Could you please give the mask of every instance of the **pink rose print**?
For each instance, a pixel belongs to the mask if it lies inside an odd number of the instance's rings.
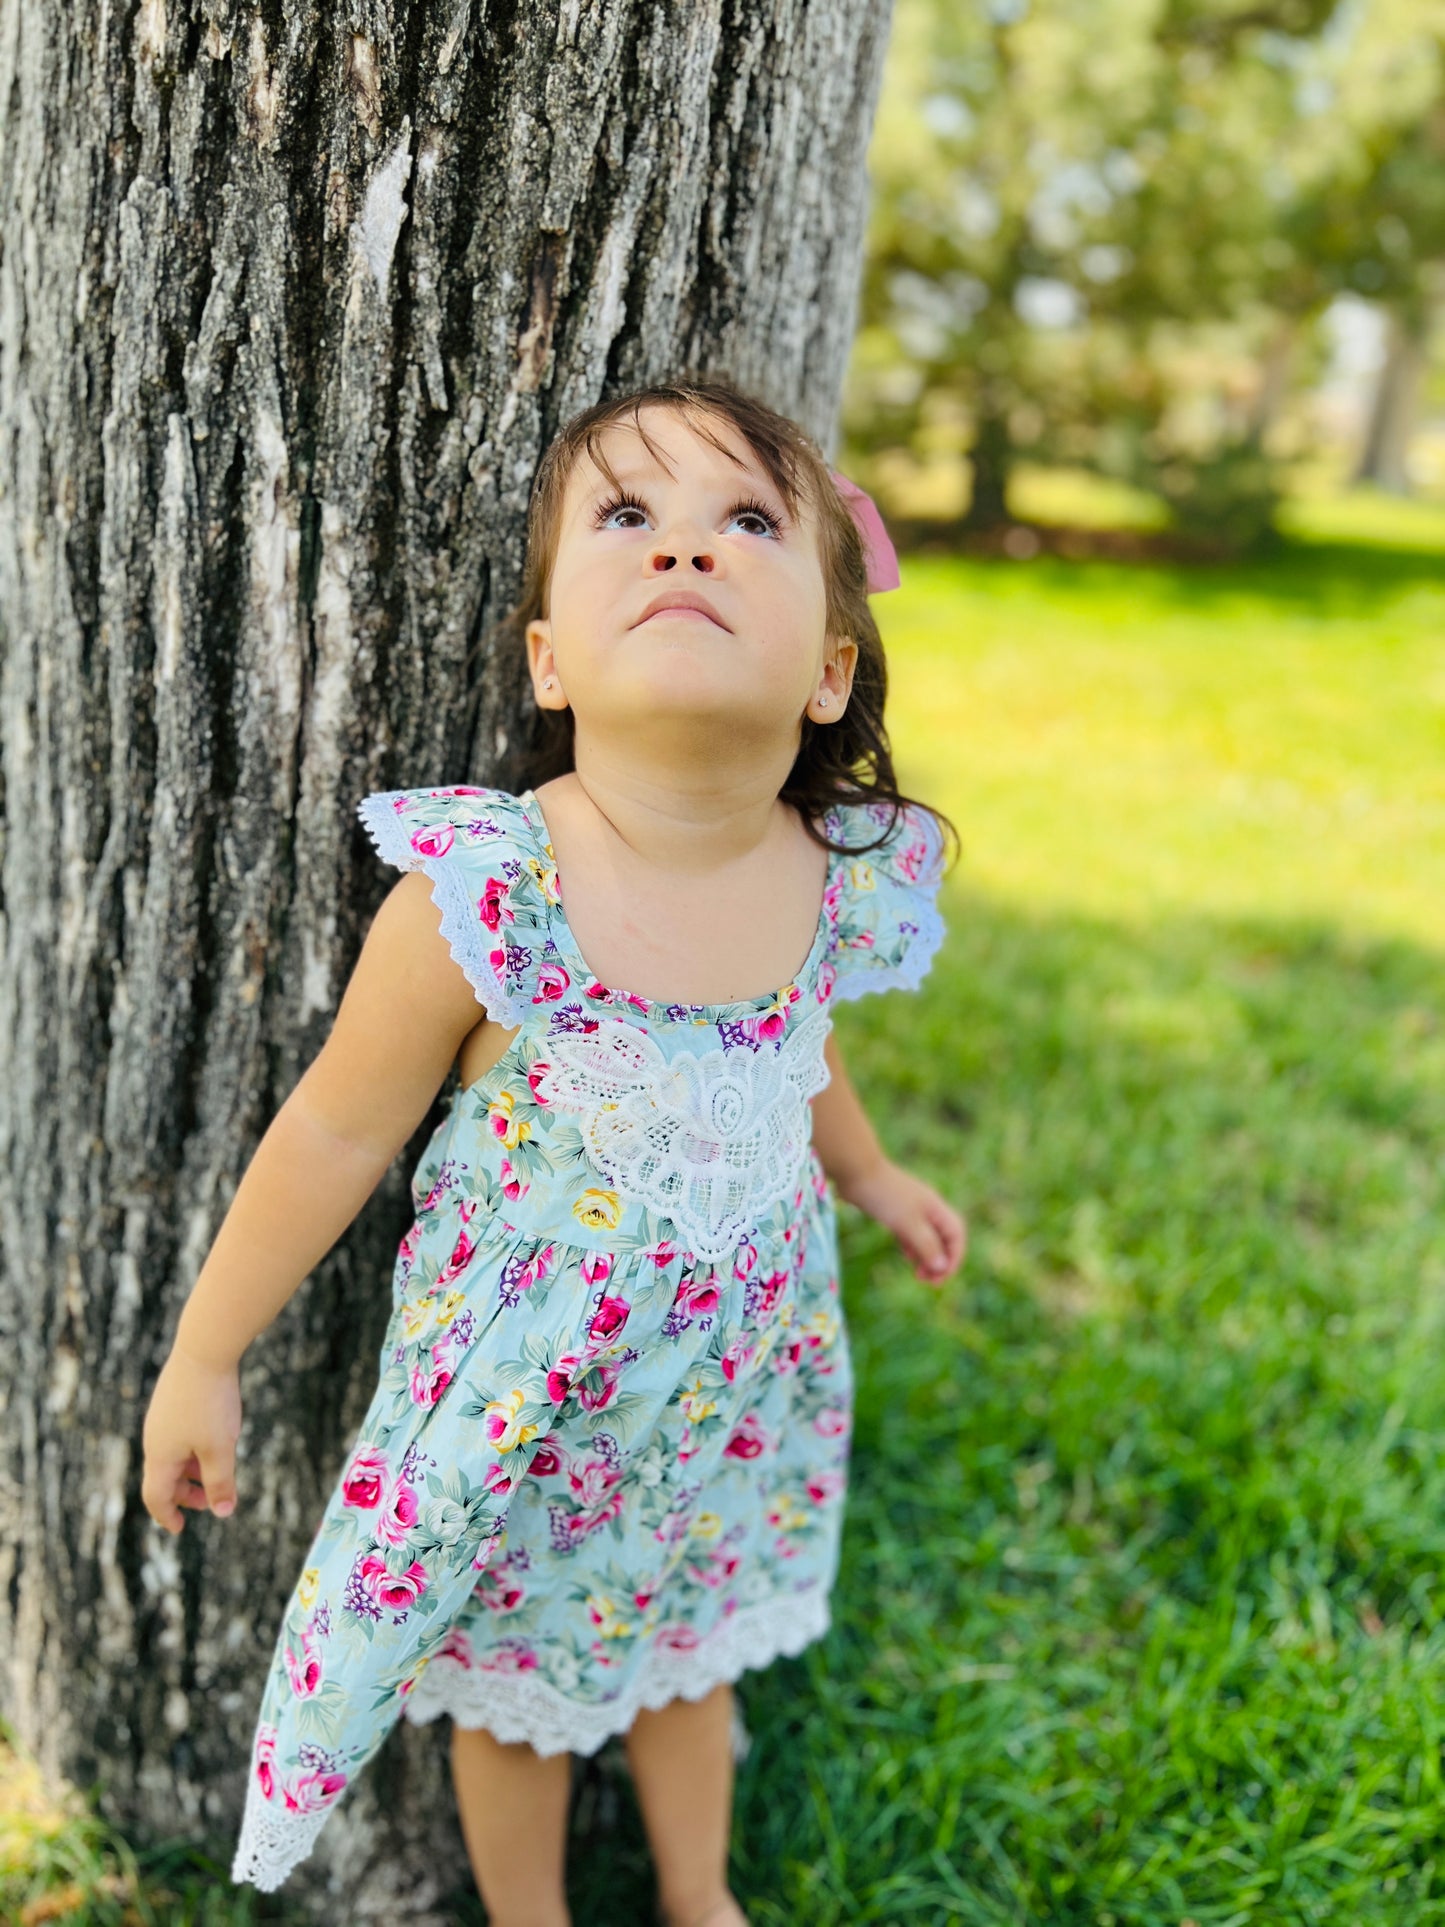
[[[402,1477],[398,1476],[378,1517],[375,1528],[378,1539],[394,1546],[403,1545],[419,1516],[419,1501],[415,1489]]]
[[[526,1590],[520,1579],[510,1567],[508,1560],[502,1560],[494,1571],[487,1571],[474,1589],[474,1595],[492,1612],[499,1615],[514,1612],[521,1606],[526,1596]]]
[[[434,1659],[451,1659],[468,1670],[474,1665],[474,1654],[468,1634],[454,1625],[434,1654]]]
[[[537,1655],[531,1647],[510,1640],[482,1662],[481,1670],[494,1673],[513,1674],[535,1671],[538,1665]]]
[[[604,1343],[618,1334],[626,1323],[631,1309],[627,1301],[618,1296],[603,1295],[590,1324],[588,1334],[589,1343],[595,1345]]]
[[[483,925],[490,931],[497,932],[503,921],[515,921],[515,913],[508,902],[509,886],[506,880],[492,876],[488,878],[478,901],[477,908]]]
[[[815,1504],[824,1505],[834,1500],[843,1492],[845,1483],[843,1475],[835,1470],[818,1470],[806,1480],[806,1491]]]
[[[294,1696],[309,1697],[319,1689],[322,1678],[322,1659],[309,1625],[301,1637],[304,1659],[299,1660],[288,1644],[283,1653]]]
[[[775,1357],[775,1375],[782,1377],[790,1376],[798,1370],[803,1348],[801,1339],[794,1338],[784,1342],[778,1347]]]
[[[693,1652],[699,1644],[698,1634],[692,1626],[682,1622],[667,1624],[659,1628],[655,1636],[654,1645],[661,1650],[679,1653]]]
[[[851,1425],[850,1415],[845,1407],[825,1407],[817,1413],[814,1419],[814,1429],[823,1437],[841,1437],[849,1432]]]
[[[740,1336],[731,1342],[719,1361],[723,1376],[730,1383],[735,1382],[740,1371],[744,1371],[757,1349],[757,1344]]]
[[[759,1285],[755,1311],[758,1322],[763,1323],[769,1319],[780,1301],[789,1279],[789,1272],[780,1269],[773,1272]]]
[[[654,1246],[646,1249],[641,1255],[650,1259],[660,1269],[670,1264],[678,1254],[679,1248],[673,1240],[663,1240]]]
[[[388,1470],[384,1451],[378,1445],[360,1445],[342,1481],[343,1504],[359,1509],[374,1509],[380,1504],[388,1479]]]
[[[363,1593],[383,1609],[402,1611],[409,1609],[429,1588],[424,1565],[414,1560],[403,1574],[393,1575],[379,1552],[365,1554],[358,1562],[350,1583],[355,1583]]]
[[[753,1243],[748,1242],[739,1246],[733,1257],[732,1276],[741,1280],[748,1278],[756,1268],[759,1256],[757,1248]]]
[[[340,1771],[316,1770],[296,1776],[293,1780],[284,1781],[281,1788],[283,1803],[288,1811],[295,1814],[303,1814],[315,1812],[334,1803],[347,1784],[347,1776]]]
[[[715,1590],[733,1576],[740,1563],[739,1556],[728,1546],[715,1547],[702,1561],[688,1561],[687,1566],[688,1573],[700,1583]]]
[[[413,833],[410,839],[412,849],[423,858],[440,858],[449,851],[454,840],[454,828],[449,822],[419,829]]]
[[[264,1723],[258,1727],[256,1757],[256,1773],[264,1797],[269,1801],[273,1798],[276,1782],[274,1760],[277,1730],[274,1724]]]
[[[546,1379],[548,1394],[554,1404],[562,1404],[570,1394],[573,1378],[580,1363],[580,1354],[562,1354],[547,1372]]]
[[[504,1156],[501,1161],[500,1170],[500,1180],[503,1193],[513,1203],[529,1189],[528,1181],[519,1174],[509,1158]]]
[[[421,1228],[415,1221],[399,1243],[397,1250],[399,1269],[395,1282],[399,1286],[403,1285],[409,1277],[414,1266]],[[428,1208],[440,1184],[419,1209]]]
[[[547,962],[539,965],[536,974],[536,987],[532,1000],[533,1004],[555,1002],[566,996],[571,984],[570,974],[561,963]]]
[[[514,1483],[512,1477],[504,1472],[500,1461],[495,1461],[487,1466],[484,1472],[482,1481],[484,1488],[488,1493],[498,1496],[503,1496],[510,1492]]]
[[[688,1318],[711,1314],[716,1310],[720,1296],[716,1273],[711,1273],[700,1279],[690,1274],[683,1274],[679,1279],[675,1300],[676,1305]]]
[[[605,1284],[615,1266],[612,1254],[602,1251],[588,1251],[582,1260],[579,1267],[582,1278],[589,1288],[595,1289]]]
[[[526,1077],[534,1100],[539,1106],[546,1107],[547,1101],[538,1091],[538,1086],[551,1068],[549,1061],[545,1059],[537,1059],[527,1068]]]
[[[623,1477],[621,1468],[599,1458],[585,1460],[579,1467],[575,1462],[569,1473],[569,1483],[579,1502],[590,1512],[610,1502],[610,1497],[620,1485]]]
[[[453,1378],[452,1355],[452,1334],[448,1332],[414,1363],[410,1378],[410,1396],[413,1403],[420,1406],[434,1406],[442,1397]]]
[[[614,1397],[622,1368],[620,1362],[595,1362],[578,1381],[576,1387],[579,1402],[586,1411],[597,1411],[606,1408]]]
[[[560,1438],[554,1434],[548,1434],[538,1446],[531,1462],[530,1471],[533,1477],[547,1477],[555,1475],[564,1469],[567,1463],[567,1454]]]
[[[756,1458],[769,1447],[772,1441],[756,1412],[749,1412],[738,1425],[723,1448],[723,1455],[743,1460]]]
[[[459,1202],[457,1214],[462,1221],[463,1227],[447,1263],[440,1271],[434,1289],[439,1289],[452,1283],[455,1279],[470,1263],[475,1249],[476,1240],[466,1227],[478,1208],[479,1200],[472,1198]]]

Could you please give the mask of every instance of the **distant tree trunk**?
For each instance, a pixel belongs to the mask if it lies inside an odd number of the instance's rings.
[[[1426,365],[1428,330],[1423,317],[1409,318],[1393,310],[1389,311],[1385,359],[1379,375],[1355,481],[1372,483],[1384,490],[1403,495],[1412,492],[1407,460],[1410,439],[1415,427]]]
[[[1298,341],[1298,321],[1292,314],[1279,318],[1261,357],[1258,386],[1250,402],[1246,425],[1246,440],[1257,449],[1262,449],[1288,395],[1290,377]]]
[[[106,1776],[105,1814],[136,1834],[191,1835],[230,1855],[265,1665],[300,1559],[372,1387],[412,1152],[246,1361],[239,1513],[228,1525],[194,1512],[178,1540],[153,1527],[139,1501],[141,1418],[180,1308],[259,1135],[324,1040],[369,916],[389,887],[353,811],[368,789],[446,781],[503,782],[532,712],[522,661],[486,661],[466,688],[460,665],[519,584],[523,514],[536,461],[561,420],[604,393],[687,367],[729,374],[802,420],[828,448],[853,327],[865,210],[865,162],[888,24],[888,0],[614,0],[341,9],[307,3],[47,7],[0,0],[0,811],[1,1225],[0,1632],[3,1710],[46,1770],[85,1784]],[[462,1855],[437,1729],[400,1728],[287,1888],[331,1921],[441,1921]]]
[[[1010,430],[1004,414],[985,405],[980,408],[970,449],[971,495],[962,525],[968,530],[987,531],[998,528],[1009,521],[1007,489],[1013,454]]]

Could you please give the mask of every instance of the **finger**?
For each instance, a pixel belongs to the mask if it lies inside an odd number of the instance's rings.
[[[230,1453],[206,1454],[202,1461],[201,1476],[204,1487],[204,1495],[212,1511],[223,1518],[235,1510],[236,1496],[234,1469],[234,1455]]]
[[[142,1483],[142,1502],[149,1516],[161,1527],[172,1534],[179,1532],[184,1523],[184,1517],[174,1499],[175,1481],[174,1470],[168,1479],[163,1472],[151,1470]]]

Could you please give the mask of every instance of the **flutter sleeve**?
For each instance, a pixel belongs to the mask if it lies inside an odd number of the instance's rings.
[[[937,902],[944,866],[943,832],[937,818],[920,805],[905,805],[898,813],[891,833],[879,847],[851,859],[842,858],[838,918],[831,958],[834,974],[832,996],[835,1002],[890,988],[917,989],[928,971],[946,930]],[[853,846],[875,838],[894,816],[891,804],[872,803],[847,806],[836,813],[842,824],[836,840]]]
[[[520,803],[509,792],[472,785],[386,791],[365,795],[356,811],[382,859],[403,870],[424,870],[431,883],[431,899],[440,911],[440,932],[489,1017],[508,1029],[522,1023],[530,1004],[530,973],[540,940],[533,928],[535,910]]]

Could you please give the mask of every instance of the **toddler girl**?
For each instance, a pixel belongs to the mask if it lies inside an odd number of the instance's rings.
[[[568,1921],[563,1870],[571,1759],[623,1734],[669,1927],[726,1927],[746,1919],[726,1884],[734,1761],[748,1745],[731,1682],[826,1632],[845,1500],[852,1388],[830,1187],[892,1230],[920,1275],[941,1282],[963,1259],[965,1222],[934,1189],[886,1157],[846,1077],[830,1027],[834,1001],[921,980],[940,941],[941,819],[898,794],[883,724],[885,660],[866,596],[898,580],[877,513],[796,425],[723,381],[640,389],[577,416],[546,454],[533,488],[523,600],[508,622],[525,651],[544,736],[522,791],[458,784],[371,793],[357,807],[381,857],[405,872],[375,916],[329,1038],[259,1145],[184,1311],[146,1419],[145,1505],[173,1533],[189,1507],[233,1510],[238,1358],[354,1218],[457,1064],[460,1083],[416,1166],[374,1399],[340,1471],[284,1615],[263,1689],[233,1878],[273,1891],[310,1852],[327,1816],[397,1720],[452,1716],[451,1758],[463,1834],[493,1927]]]

